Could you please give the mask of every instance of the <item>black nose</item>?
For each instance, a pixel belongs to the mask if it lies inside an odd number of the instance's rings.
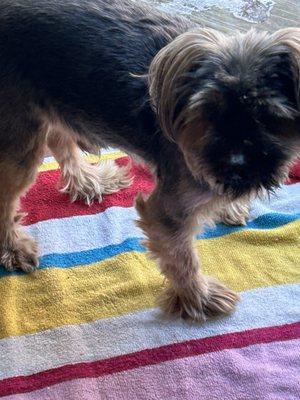
[[[241,166],[245,164],[245,156],[243,154],[239,153],[235,154],[232,154],[230,157],[230,165],[235,166]]]

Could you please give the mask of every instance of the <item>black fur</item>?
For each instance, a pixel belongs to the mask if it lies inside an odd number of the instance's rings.
[[[0,108],[1,115],[0,152],[22,144],[26,137],[36,130],[37,119],[30,113],[34,108],[57,116],[79,134],[98,144],[116,146],[139,155],[156,166],[159,178],[165,179],[170,192],[180,178],[188,179],[193,186],[198,184],[187,170],[182,153],[177,145],[168,140],[161,130],[155,114],[151,107],[146,78],[136,78],[146,74],[155,55],[180,34],[196,26],[184,19],[161,14],[151,9],[126,0],[19,0],[13,1],[3,0],[0,6]],[[202,91],[207,92],[207,99],[201,104],[203,115],[211,124],[211,140],[201,154],[217,179],[236,195],[264,186],[268,189],[276,184],[275,172],[289,159],[289,147],[284,145],[281,139],[297,107],[289,53],[286,48],[255,63],[255,48],[243,52],[233,46],[231,53],[220,60],[214,55],[198,62],[182,78],[182,85],[187,94],[178,105],[174,113],[175,118],[189,102],[191,95]],[[230,155],[244,152],[246,161],[244,165],[228,165]],[[258,98],[260,93],[273,93],[261,102]],[[211,99],[208,88],[218,93],[217,100]],[[16,127],[13,129],[12,112],[16,117]]]
[[[75,1],[65,0],[22,0],[1,2],[0,11],[0,73],[1,85],[11,85],[17,87],[18,93],[32,92],[32,101],[42,108],[54,107],[58,114],[76,131],[97,140],[97,136],[101,136],[101,142],[130,150],[155,163],[159,162],[159,154],[164,140],[162,136],[156,134],[157,128],[155,116],[150,106],[146,79],[134,77],[130,74],[145,75],[153,58],[157,52],[175,37],[190,27],[188,22],[177,18],[170,19],[141,6],[132,6],[129,1],[101,0],[94,1],[82,0]],[[1,141],[5,140],[1,131]]]

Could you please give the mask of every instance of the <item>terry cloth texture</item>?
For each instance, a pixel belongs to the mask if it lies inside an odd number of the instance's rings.
[[[217,277],[242,295],[235,314],[227,318],[211,321],[202,326],[178,320],[166,320],[155,306],[155,298],[164,281],[154,263],[147,258],[145,250],[139,243],[144,234],[133,224],[137,216],[133,204],[136,194],[141,191],[148,193],[154,188],[151,176],[144,167],[133,165],[134,182],[131,187],[113,195],[105,196],[103,202],[89,207],[79,202],[70,204],[67,196],[57,191],[58,169],[54,161],[50,156],[41,167],[37,182],[22,201],[23,209],[28,212],[25,228],[40,242],[41,268],[32,274],[26,275],[20,272],[9,274],[0,266],[0,397],[12,400],[123,400],[166,399],[191,400],[299,400],[299,347],[300,332],[299,315],[300,291],[299,278],[300,256],[300,187],[294,171],[292,184],[283,186],[268,200],[253,202],[251,219],[246,227],[229,227],[221,224],[206,231],[197,237],[197,245],[205,273]],[[117,151],[107,151],[103,158],[114,158],[118,164],[126,164],[129,160]]]

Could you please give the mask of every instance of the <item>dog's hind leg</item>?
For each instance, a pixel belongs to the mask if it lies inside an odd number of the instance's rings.
[[[19,212],[19,199],[33,182],[36,175],[38,166],[41,162],[44,154],[45,132],[35,133],[24,134],[22,139],[23,132],[7,146],[1,147],[0,154],[0,264],[10,271],[17,269],[29,272],[35,269],[38,265],[38,249],[36,244],[33,239],[24,232],[19,226],[23,215]],[[20,129],[26,128],[23,125]]]
[[[198,196],[182,190],[176,192],[176,188],[169,190],[158,184],[157,188],[146,202],[141,198],[137,199],[137,209],[141,217],[138,224],[149,238],[144,242],[151,254],[158,262],[160,268],[166,279],[167,284],[159,299],[159,304],[165,313],[178,315],[184,318],[202,322],[210,317],[229,314],[235,309],[235,304],[238,299],[238,295],[217,280],[206,276],[201,273],[200,265],[196,251],[194,241],[195,228],[197,224],[197,215],[199,215],[199,208],[196,204]]]
[[[91,204],[94,200],[101,202],[103,194],[109,194],[114,193],[130,185],[132,180],[129,174],[129,167],[120,167],[112,160],[110,160],[93,165],[88,162],[83,158],[75,136],[66,130],[53,130],[48,135],[47,143],[54,156],[60,165],[61,171],[61,191],[68,194],[72,202],[79,200],[84,200],[87,204]]]

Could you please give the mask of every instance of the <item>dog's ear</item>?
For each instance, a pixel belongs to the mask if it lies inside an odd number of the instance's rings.
[[[152,105],[155,111],[162,129],[164,133],[170,140],[175,141],[178,133],[187,121],[187,117],[186,113],[190,108],[188,103],[192,100],[193,96],[199,89],[199,79],[205,72],[201,67],[206,59],[211,55],[217,54],[222,45],[226,44],[226,36],[214,30],[204,28],[182,34],[158,53],[153,60],[150,66],[148,78],[150,96]]]
[[[272,35],[273,42],[277,51],[276,55],[280,57],[282,61],[278,63],[278,74],[275,74],[274,79],[281,79],[283,88],[289,101],[289,108],[280,107],[280,103],[274,99],[274,111],[283,117],[292,118],[296,115],[299,116],[300,110],[300,28],[287,28],[279,30]]]

